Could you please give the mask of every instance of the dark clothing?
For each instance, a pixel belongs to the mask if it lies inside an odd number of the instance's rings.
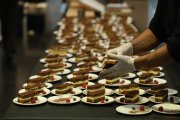
[[[180,62],[180,53],[177,51],[180,51],[180,0],[158,0],[158,3],[156,11],[154,16],[150,23],[149,27],[151,30],[155,35],[161,42],[165,42],[167,43],[167,47],[169,52],[172,57],[176,62]]]
[[[3,46],[5,50],[5,52],[9,54],[10,52],[10,54],[14,52],[16,48],[16,44],[15,46],[16,41],[17,33],[16,35],[17,29],[17,9],[16,0],[12,0],[9,4],[4,0],[4,1],[0,2],[0,15],[2,31],[2,38]]]

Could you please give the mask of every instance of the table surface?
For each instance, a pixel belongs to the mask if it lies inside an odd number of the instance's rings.
[[[180,115],[168,115],[152,112],[149,114],[144,115],[140,116],[130,116],[122,114],[116,112],[116,107],[122,105],[115,102],[107,105],[91,105],[80,102],[75,104],[67,105],[57,105],[49,103],[48,102],[44,104],[36,106],[23,106],[17,105],[12,102],[10,106],[5,114],[2,118],[3,119],[14,119],[12,120],[19,119],[47,119],[78,120],[84,119],[87,120],[120,120],[118,119],[127,120],[135,119],[140,120],[160,120],[164,119],[179,120],[180,116]],[[180,92],[180,68],[180,64],[176,63],[174,63],[163,67],[163,71],[165,75],[164,79],[166,79],[168,84],[168,87],[171,88],[178,90]],[[32,70],[32,75],[36,74],[37,72],[43,68],[43,64],[39,63],[39,61],[36,62],[38,62],[33,71]],[[53,85],[67,81],[67,79],[66,75],[62,76],[63,79],[59,82],[55,83],[53,83]],[[150,102],[144,105],[150,106],[155,105]],[[76,64],[73,64],[71,70],[76,67]],[[139,86],[145,88],[143,89],[147,89],[150,87],[147,87]],[[53,95],[51,94],[45,97],[47,97],[47,98]],[[53,40],[50,45],[55,43]],[[176,96],[180,96],[179,92]],[[145,97],[150,97],[147,95],[145,95]],[[84,95],[80,95],[81,98]],[[111,96],[115,97],[115,94]],[[116,88],[112,88],[112,89],[116,89],[117,87]],[[94,81],[97,82],[98,80]]]
[[[103,119],[104,120],[109,119],[113,120],[120,119],[129,120],[133,119],[143,120],[147,120],[158,119],[156,120],[168,119],[175,120],[180,118],[180,115],[168,115],[160,114],[153,112],[149,114],[141,116],[137,116],[134,118],[134,116],[130,116],[121,114],[115,111],[116,107],[120,106],[122,104],[114,103],[106,105],[90,105],[79,102],[80,103],[69,105],[58,105],[47,103],[37,106],[33,106],[29,107],[25,106],[20,106],[13,103],[10,106],[6,113],[3,117],[3,119],[52,119],[56,119],[77,120],[82,119],[91,120],[89,119],[99,120]],[[177,90],[180,91],[180,80],[179,82],[180,75],[178,74],[180,70],[180,65],[178,64],[173,64],[166,66],[163,71],[166,75],[165,78],[168,82],[168,86]],[[34,73],[42,68],[42,64],[38,63],[33,72]],[[66,75],[65,74],[62,81],[57,83],[62,83],[66,81],[67,81]],[[150,103],[150,102],[145,105],[151,106],[154,104]],[[74,63],[72,68],[76,67]],[[80,95],[81,98],[84,95]],[[147,95],[144,96],[148,97]],[[48,97],[52,95],[47,96]],[[179,92],[178,95],[179,97]]]

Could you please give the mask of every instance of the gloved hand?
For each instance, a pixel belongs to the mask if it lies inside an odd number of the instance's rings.
[[[133,47],[132,43],[128,42],[130,43],[127,43],[119,47],[112,49],[108,50],[107,55],[111,55],[114,54],[119,56],[120,55],[125,55],[132,56],[133,54]]]
[[[113,55],[108,55],[109,58],[118,60],[118,61],[115,65],[110,68],[105,70],[100,73],[100,76],[104,78],[114,78],[119,77],[119,76],[127,73],[132,72],[136,70],[134,64],[134,58],[133,58],[129,56],[120,55],[116,55],[112,54]]]

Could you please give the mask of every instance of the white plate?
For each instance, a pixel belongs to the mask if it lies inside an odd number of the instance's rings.
[[[73,57],[73,54],[68,53],[66,56],[66,58],[70,58]]]
[[[77,103],[81,100],[80,97],[74,96],[60,95],[62,96],[53,96],[48,98],[48,102],[55,104],[72,104]],[[59,102],[54,101],[61,98],[69,98],[70,100],[70,102],[63,101]],[[68,97],[65,97],[66,96]],[[74,99],[75,99],[75,100],[74,101]]]
[[[123,105],[116,108],[116,110],[117,112],[128,115],[142,115],[147,114],[152,112],[152,109],[150,107],[146,106],[144,106],[145,110],[144,111],[140,111],[139,108],[142,106],[140,105]],[[137,110],[139,111],[133,113],[129,111],[132,111],[132,107],[133,107]]]
[[[102,79],[98,81],[98,83],[103,84],[107,86],[114,87],[118,87],[122,85],[127,85],[131,83],[131,81],[123,79],[118,80],[120,81],[124,80],[125,82],[122,84],[119,83],[115,84],[106,84],[106,79]]]
[[[177,94],[178,92],[178,91],[174,89],[168,88],[168,96]],[[146,92],[147,94],[154,95],[149,92],[147,91],[151,91],[151,89],[147,89]]]
[[[46,88],[44,88],[43,92],[44,90],[45,94],[41,93],[40,92],[38,96],[45,96],[49,94],[50,94],[50,90]],[[26,92],[26,90],[24,89],[22,89],[18,92],[21,93]]]
[[[66,63],[68,62],[64,63],[65,66],[63,67],[67,68],[71,68],[72,66],[72,64],[70,63]]]
[[[180,114],[180,105],[178,105],[170,103],[163,103],[161,104],[157,104],[153,106],[152,105],[152,110],[159,113],[166,114]],[[159,107],[163,107],[163,111],[159,111],[158,109]]]
[[[133,73],[128,73],[128,76],[122,77],[119,78],[126,79],[131,79],[136,77],[137,76]]]
[[[70,63],[64,63],[64,68],[71,68],[72,66],[72,64]],[[44,67],[47,67],[48,65],[49,64],[44,64]]]
[[[45,58],[42,58],[38,61],[41,63],[46,63],[45,60]],[[63,62],[66,62],[68,60],[64,58],[63,57]]]
[[[87,86],[84,88],[81,86],[75,88],[82,89],[86,89],[87,87]],[[96,84],[92,82],[88,82],[88,85],[94,85]],[[69,83],[74,84],[71,82],[66,82],[64,83]]]
[[[153,77],[164,77],[165,75],[165,73],[161,72],[160,73],[158,76],[154,76],[153,74]],[[137,73],[138,76],[142,75],[143,72],[141,71]]]
[[[77,62],[74,57],[70,58],[69,57],[68,62],[74,63],[78,63]]]
[[[132,104],[137,105],[144,104],[150,101],[149,100],[149,99],[145,97],[139,96],[139,101],[135,103],[128,103],[120,102],[120,99],[126,97],[124,96],[120,96],[116,98],[115,97],[115,101],[118,103],[125,104]]]
[[[170,97],[173,97],[174,99],[174,104],[176,104],[180,102],[180,98],[176,96],[168,96],[168,101],[165,103],[172,103],[170,101]],[[149,99],[151,102],[156,103],[163,103],[161,102],[156,102],[155,100],[155,96],[150,96]]]
[[[147,92],[145,90],[141,89],[139,89],[139,95],[143,95]],[[120,93],[119,94],[119,89],[116,89],[115,92],[117,95],[125,95]]]
[[[64,71],[62,72],[54,73],[57,75],[65,75],[70,73],[72,71],[68,69],[64,69]]]
[[[52,87],[53,85],[50,83],[45,83],[45,86],[47,89]],[[28,83],[23,84],[22,88],[23,87],[24,89],[27,85],[27,84]]]
[[[114,94],[114,91],[110,89],[106,88],[105,89],[105,95],[108,96]],[[83,94],[86,95],[87,95],[87,90],[83,90]]]
[[[13,102],[16,104],[26,106],[33,106],[42,104],[46,102],[48,100],[44,97],[38,96],[37,99],[36,103],[22,103],[18,102],[18,98],[17,97],[13,99]]]
[[[153,78],[153,82],[154,80],[158,81],[158,84],[163,84],[167,82],[165,79],[155,78]],[[150,85],[155,85],[157,84],[149,83],[147,84],[139,83],[139,78],[137,78],[133,81],[136,83],[141,85],[152,86]]]
[[[61,76],[55,75],[54,76],[54,80],[48,80],[46,81],[52,83],[55,82],[59,81],[63,78]]]
[[[77,88],[73,88],[73,92],[75,93],[68,93],[68,95],[78,95],[82,93],[82,90]],[[59,95],[64,95],[62,94],[58,94],[54,91],[57,89],[53,89],[52,91],[51,89],[51,93],[58,96]]]
[[[108,101],[104,100],[104,103],[98,102],[99,103],[95,103],[87,102],[87,97],[84,97],[80,100],[84,103],[95,105],[100,105],[109,104],[113,102],[114,102],[114,98],[113,97],[105,96],[105,99],[108,99]]]
[[[88,80],[90,81],[95,80],[98,78],[98,75],[90,73],[88,74],[89,76]],[[70,74],[66,76],[68,77],[66,78],[71,79],[73,76],[73,74]]]

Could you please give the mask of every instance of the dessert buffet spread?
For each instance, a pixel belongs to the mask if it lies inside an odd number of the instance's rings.
[[[32,76],[22,85],[24,89],[20,90],[17,96],[13,101],[15,104],[27,106],[32,106],[42,104],[48,102],[52,104],[64,104],[66,105],[81,102],[85,104],[96,105],[102,105],[114,103],[121,105],[113,109],[120,113],[130,115],[140,115],[147,114],[153,111],[165,114],[180,114],[180,105],[178,105],[180,98],[175,95],[179,92],[168,87],[167,81],[163,78],[165,75],[162,67],[156,67],[140,71],[135,71],[132,73],[127,73],[116,78],[108,77],[104,79],[99,77],[99,72],[112,66],[118,62],[104,56],[107,50],[121,45],[128,42],[133,39],[139,34],[137,29],[133,23],[133,18],[126,16],[106,15],[99,18],[85,18],[81,19],[73,18],[63,18],[58,24],[58,29],[54,32],[56,40],[56,43],[51,45],[45,52],[45,56],[40,59],[43,69],[40,70]],[[156,104],[154,106],[142,105],[149,102]]]

